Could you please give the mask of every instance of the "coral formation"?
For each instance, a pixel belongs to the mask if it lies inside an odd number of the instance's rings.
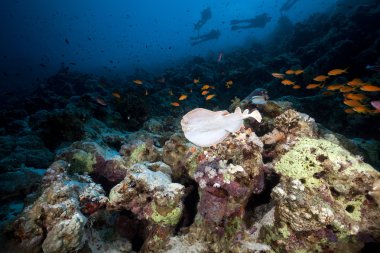
[[[108,200],[101,186],[96,184],[87,176],[79,176],[72,180],[66,173],[69,164],[63,161],[56,161],[51,165],[43,179],[44,187],[42,194],[34,203],[24,209],[21,215],[17,219],[14,224],[14,231],[15,235],[21,242],[21,246],[26,250],[32,251],[42,246],[43,252],[65,252],[76,251],[82,248],[85,242],[84,228],[87,221],[85,214],[90,214],[105,206]]]
[[[346,252],[356,252],[363,246],[362,237],[370,235],[374,240],[378,240],[380,233],[380,220],[375,201],[368,199],[366,195],[374,181],[379,178],[380,174],[367,164],[358,159],[347,151],[337,145],[325,140],[311,139],[305,137],[298,141],[292,149],[281,157],[279,161],[275,163],[274,170],[281,175],[281,182],[273,190],[272,195],[276,209],[275,221],[283,225],[267,227],[261,236],[271,245],[276,245],[274,250],[291,252],[300,251],[312,251],[319,248],[323,248],[335,252],[345,251]],[[291,240],[291,243],[272,244],[281,240]],[[307,233],[307,237],[300,236]],[[326,236],[326,240],[319,240]],[[351,248],[347,250],[349,244]]]

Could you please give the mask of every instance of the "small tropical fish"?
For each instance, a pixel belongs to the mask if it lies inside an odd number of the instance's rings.
[[[290,75],[291,75],[295,73],[295,71],[291,69],[288,70],[284,73]]]
[[[348,68],[344,69],[334,69],[328,72],[328,75],[331,76],[340,75],[344,73],[347,73],[347,70]]]
[[[374,71],[380,72],[380,65],[368,65],[367,64],[366,69]]]
[[[352,110],[354,109],[348,108],[343,111],[346,111],[344,112],[348,114],[352,114],[356,111]]]
[[[209,93],[209,91],[207,90],[205,90],[200,93],[203,95],[205,95]]]
[[[171,97],[172,96],[174,95],[172,90],[169,90],[168,93]]]
[[[295,70],[294,73],[295,75],[299,75],[305,72],[303,71],[305,70],[298,69],[300,70]]]
[[[232,84],[233,86],[233,82],[234,81],[231,80],[227,81],[225,85],[226,85],[227,88],[231,88]]]
[[[120,93],[118,92],[113,92],[112,95],[113,96],[116,98],[120,99],[121,97]]]
[[[213,94],[209,94],[211,95],[207,95],[205,99],[208,100],[209,100],[215,97],[217,95]]]
[[[335,84],[327,86],[327,90],[332,91],[341,90],[339,89],[345,86],[342,84]]]
[[[172,102],[171,105],[175,107],[177,107],[181,105],[177,102]]]
[[[330,91],[324,91],[326,92],[322,92],[322,95],[326,96],[330,96],[334,95],[334,93]]]
[[[295,85],[291,88],[296,89],[300,89],[302,87],[299,85]]]
[[[198,84],[200,81],[199,77],[198,79],[193,79],[193,83],[196,84]]]
[[[320,76],[315,76],[317,77],[313,78],[314,81],[323,82],[327,80],[327,78],[330,78],[328,76],[324,75],[318,75]]]
[[[342,102],[348,106],[352,107],[356,107],[363,106],[359,101],[355,100],[352,100],[346,99]]]
[[[367,113],[372,111],[370,110],[366,107],[362,105],[361,106],[357,106],[352,108],[355,112],[362,113]]]
[[[218,63],[221,62],[222,59],[224,54],[222,53],[224,52],[220,52],[218,55],[217,61]]]
[[[285,75],[280,73],[271,73],[272,76],[276,78],[283,79]]]
[[[286,79],[280,82],[283,84],[286,85],[291,85],[295,84],[293,81]]]
[[[134,83],[138,85],[142,85],[143,83],[143,81],[136,79],[137,80],[133,80],[133,84]]]
[[[252,104],[266,104],[268,99],[267,100],[267,96],[253,96],[250,101],[251,101]]]
[[[207,84],[206,84],[202,86],[201,89],[202,90],[206,90],[210,88],[211,88],[211,86]]]
[[[365,85],[359,88],[362,89],[360,90],[371,92],[375,92],[380,91],[380,87],[372,85]]]
[[[372,101],[370,102],[372,106],[378,110],[380,110],[380,101]]]
[[[182,101],[180,100],[185,100],[188,96],[184,94],[182,94],[178,99],[178,100]]]
[[[350,92],[354,91],[355,89],[356,88],[346,86],[342,87],[338,90],[343,93]]]
[[[321,87],[320,84],[308,84],[306,87],[306,89],[311,89],[320,88]]]
[[[367,98],[367,96],[363,94],[349,93],[348,93],[344,95],[345,98],[353,100],[357,100],[359,101],[363,100]]]
[[[358,87],[362,86],[363,84],[364,86],[364,83],[361,79],[357,78],[354,79],[347,83],[349,86]]]
[[[96,101],[98,104],[103,106],[107,106],[107,103],[104,101],[105,100],[99,97],[98,98],[97,96]]]

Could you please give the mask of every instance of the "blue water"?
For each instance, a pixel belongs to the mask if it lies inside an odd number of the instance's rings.
[[[175,66],[194,56],[217,57],[220,52],[228,52],[247,45],[251,40],[262,40],[271,33],[276,26],[278,18],[282,15],[286,15],[294,22],[300,22],[314,13],[325,11],[334,7],[335,0],[298,0],[287,12],[280,12],[281,7],[289,0],[256,0],[234,1],[217,0],[211,1],[184,1],[172,0],[160,1],[150,0],[128,1],[124,0],[104,1],[97,0],[65,1],[37,0],[3,0],[0,4],[0,70],[0,89],[30,89],[37,79],[42,80],[57,72],[62,63],[74,70],[100,75],[124,77],[139,68],[149,71],[160,71],[167,67]],[[194,25],[201,17],[201,12],[209,6],[212,16],[200,30],[199,34],[206,33],[213,29],[218,29],[221,33],[219,39],[206,42],[192,47],[190,37],[197,36],[198,32],[194,29]],[[272,19],[263,28],[259,28],[231,31],[230,20],[237,19],[249,19],[266,12]]]

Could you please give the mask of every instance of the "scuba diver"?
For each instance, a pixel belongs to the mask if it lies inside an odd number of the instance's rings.
[[[201,12],[201,19],[195,24],[194,25],[194,30],[198,31],[199,34],[199,31],[206,23],[209,19],[211,19],[212,16],[210,7],[209,7],[205,9]]]
[[[282,6],[280,9],[281,12],[283,12],[287,11],[293,7],[299,0],[287,0]]]
[[[214,29],[209,32],[205,34],[195,37],[191,37],[190,40],[194,41],[191,44],[192,46],[203,43],[210,40],[217,39],[220,37],[221,33],[219,30]]]
[[[267,15],[269,14],[264,13],[259,15],[258,15],[251,19],[237,20],[231,20],[230,22],[232,31],[240,29],[259,28],[264,28],[269,21],[270,23],[271,17]],[[244,25],[237,25],[239,24],[246,24]]]

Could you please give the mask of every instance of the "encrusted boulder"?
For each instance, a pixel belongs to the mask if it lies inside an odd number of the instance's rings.
[[[65,252],[76,251],[82,248],[85,242],[84,229],[87,219],[83,214],[90,214],[105,206],[108,200],[101,186],[93,183],[90,177],[86,176],[79,176],[69,177],[66,172],[68,166],[67,162],[61,161],[57,161],[51,165],[43,179],[43,191],[40,197],[32,204],[24,209],[20,216],[14,223],[13,227],[15,236],[21,241],[21,246],[27,250],[35,249],[41,247],[46,252]]]
[[[280,183],[273,189],[272,194],[276,209],[275,222],[277,226],[268,226],[261,235],[265,242],[273,246],[275,251],[284,252],[297,252],[301,251],[314,252],[321,248],[333,252],[358,252],[366,242],[380,242],[380,216],[379,207],[374,199],[367,193],[373,189],[374,182],[380,178],[380,173],[360,159],[339,146],[326,140],[306,138],[300,139],[289,152],[285,154],[275,163],[274,168],[281,177]]]
[[[142,252],[153,252],[162,246],[166,239],[170,236],[181,217],[183,208],[182,199],[184,195],[184,186],[171,182],[170,176],[160,171],[154,171],[148,168],[153,164],[145,164],[137,163],[128,169],[125,179],[114,187],[110,193],[108,206],[110,209],[125,210],[131,211],[137,218],[148,222],[148,235],[144,243]]]

